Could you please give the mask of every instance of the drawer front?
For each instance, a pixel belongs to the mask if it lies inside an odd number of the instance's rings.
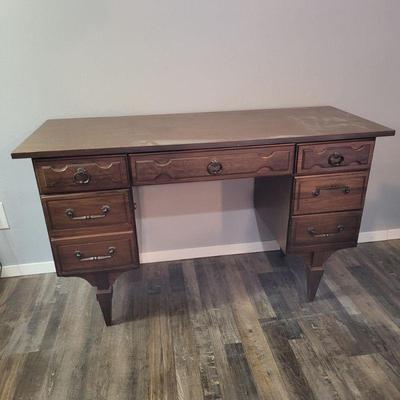
[[[138,255],[133,231],[124,233],[87,236],[83,236],[78,238],[60,239],[52,241],[53,252],[58,272],[62,275],[109,270],[126,269],[134,265],[138,265]]]
[[[127,161],[125,156],[113,156],[111,157],[97,157],[81,158],[34,160],[34,167],[40,192],[44,194],[75,192],[120,188],[125,188],[129,186],[129,182],[127,166]]]
[[[42,203],[50,236],[72,235],[92,232],[95,233],[103,230],[112,229],[127,230],[132,229],[133,220],[132,209],[133,208],[129,189],[118,190],[62,195],[42,196]]]
[[[298,145],[297,170],[297,174],[307,174],[331,172],[359,170],[369,168],[371,163],[374,146],[374,140],[367,141],[339,142]]]
[[[252,147],[244,149],[197,151],[187,151],[160,153],[131,155],[130,160],[132,171],[133,183],[138,185],[207,180],[276,175],[291,175],[294,156],[294,145],[274,146]]]
[[[297,176],[295,179],[295,185],[293,207],[293,214],[305,214],[336,211],[362,209],[364,201],[368,178],[368,171],[361,172],[321,175],[319,176]]]
[[[361,211],[353,211],[351,212],[344,212],[324,214],[319,214],[295,216],[291,218],[289,241],[290,248],[296,247],[347,242],[357,243],[359,229],[361,218]]]

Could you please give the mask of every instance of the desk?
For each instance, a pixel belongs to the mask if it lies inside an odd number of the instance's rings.
[[[259,221],[267,224],[279,243],[284,254],[298,254],[305,257],[307,266],[307,299],[314,300],[323,272],[323,264],[335,250],[356,246],[375,141],[375,137],[395,135],[391,129],[332,107],[319,107],[181,114],[70,119],[48,120],[12,153],[12,158],[32,158],[58,276],[77,276],[86,280],[97,289],[97,297],[107,326],[112,323],[112,297],[114,280],[124,272],[139,265],[132,186],[251,177],[255,178],[254,203]]]

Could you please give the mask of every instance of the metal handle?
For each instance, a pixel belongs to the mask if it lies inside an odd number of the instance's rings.
[[[74,252],[75,257],[79,259],[79,261],[96,261],[108,259],[112,258],[115,254],[116,252],[116,248],[114,247],[109,247],[107,253],[107,255],[102,256],[98,256],[84,257],[84,253],[78,250]]]
[[[217,160],[213,160],[208,164],[207,169],[208,173],[211,175],[218,175],[222,173],[223,172],[223,168],[222,164],[218,161]]]
[[[79,167],[73,177],[74,183],[79,184],[87,184],[90,182],[91,178],[85,168]]]
[[[93,219],[104,218],[110,211],[111,207],[108,205],[103,205],[101,208],[101,213],[103,214],[86,215],[82,216],[74,216],[74,209],[70,208],[66,209],[65,212],[66,216],[73,220],[88,220]]]
[[[318,233],[316,229],[313,227],[309,227],[307,230],[310,235],[316,238],[324,238],[332,236],[339,234],[344,231],[345,228],[344,225],[340,224],[338,224],[335,232],[323,233]]]
[[[341,153],[337,152],[334,152],[334,153],[330,155],[328,159],[328,163],[332,166],[336,167],[341,165],[340,164],[344,161],[344,157]]]
[[[350,192],[350,187],[346,185],[329,185],[331,186],[326,186],[316,187],[312,193],[312,195],[316,197],[319,196],[321,191],[324,190],[340,190],[345,194],[351,193]]]

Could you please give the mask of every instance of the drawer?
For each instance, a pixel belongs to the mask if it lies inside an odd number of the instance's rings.
[[[356,170],[369,169],[372,159],[374,144],[372,139],[367,141],[350,141],[309,144],[299,145],[297,155],[297,174],[308,174]]]
[[[261,146],[242,149],[195,151],[186,151],[131,155],[130,160],[132,172],[133,183],[138,185],[208,180],[277,175],[291,175],[294,156],[294,145],[288,145],[284,146]]]
[[[291,219],[289,239],[289,245],[291,248],[305,246],[347,242],[357,243],[358,235],[362,212],[360,211],[352,211],[350,212],[343,212],[323,214],[304,215],[294,216]]]
[[[131,230],[130,232],[106,234],[102,235],[84,236],[78,238],[58,239],[52,241],[52,248],[58,273],[62,275],[66,275],[74,273],[110,270],[126,269],[135,265],[138,266],[138,254],[134,234]]]
[[[364,201],[368,178],[368,171],[359,172],[321,175],[317,176],[296,176],[295,181],[293,208],[293,214],[305,214],[336,211],[362,209]]]
[[[41,194],[46,194],[74,192],[108,189],[125,188],[129,186],[129,182],[127,166],[127,160],[125,156],[112,156],[106,157],[71,158],[59,159],[34,160],[34,167],[39,189]]]
[[[42,196],[41,199],[48,229],[50,236],[66,236],[77,235],[87,233],[96,233],[104,231],[117,230],[128,230],[132,229],[133,221],[133,206],[131,198],[130,190],[126,189],[109,191],[82,193],[77,194]]]

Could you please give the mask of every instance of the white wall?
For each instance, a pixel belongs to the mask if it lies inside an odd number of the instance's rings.
[[[4,202],[11,227],[10,231],[0,231],[0,259],[5,265],[51,260],[51,255],[30,160],[11,160],[8,153],[47,118],[224,110],[330,104],[400,130],[400,23],[400,0],[183,0],[153,1],[70,0],[66,1],[42,0],[0,0],[0,201]],[[240,180],[142,188],[137,192],[141,214],[142,250],[147,251],[257,241],[258,236],[252,209],[252,180]],[[362,230],[367,231],[400,227],[399,145],[400,136],[378,140],[375,153]]]

